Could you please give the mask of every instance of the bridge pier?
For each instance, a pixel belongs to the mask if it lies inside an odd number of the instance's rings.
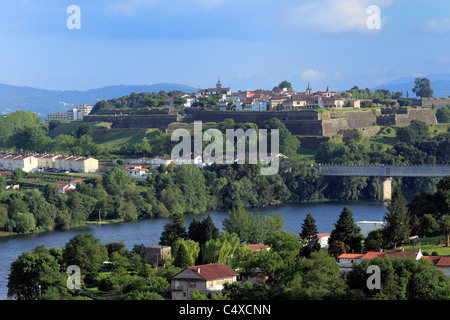
[[[381,179],[381,195],[382,201],[386,201],[391,199],[392,195],[392,178],[390,177],[386,177]]]

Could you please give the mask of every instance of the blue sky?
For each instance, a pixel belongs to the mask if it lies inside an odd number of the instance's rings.
[[[315,90],[325,89],[327,85],[336,90],[344,90],[356,85],[364,88],[400,78],[450,72],[450,2],[445,0],[239,0],[6,0],[0,3],[0,83],[60,90],[83,90],[121,84],[150,84],[164,82],[180,83],[197,87],[213,87],[219,75],[224,84],[235,90],[271,88],[283,80],[289,80],[297,90],[304,90],[309,80]],[[78,5],[81,11],[81,30],[68,30],[66,22],[70,15],[66,11],[70,5]],[[380,30],[368,30],[366,22],[370,15],[366,10],[371,5],[379,6],[382,24]]]

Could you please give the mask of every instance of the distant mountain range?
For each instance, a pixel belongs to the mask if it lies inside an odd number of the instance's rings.
[[[106,100],[120,97],[128,95],[134,92],[138,93],[145,92],[158,92],[162,90],[168,92],[173,90],[177,90],[188,93],[197,92],[197,89],[186,85],[169,83],[161,83],[150,85],[123,85],[109,86],[85,91],[67,90],[62,91],[56,90],[35,89],[37,88],[0,84],[0,113],[10,113],[16,110],[20,110],[31,111],[45,118],[48,113],[64,112],[70,108],[75,107],[81,104],[86,104],[90,105],[96,103],[98,99],[102,98]]]
[[[430,79],[431,87],[434,92],[433,95],[435,97],[450,97],[450,74],[431,74],[433,75],[422,76],[419,78],[426,78]],[[416,77],[410,77],[408,78],[403,78],[388,82],[370,89],[372,90],[383,89],[387,89],[396,92],[400,91],[403,92],[403,96],[406,97],[406,93],[408,90],[410,98],[416,97],[415,93],[411,92],[415,85],[414,82]]]

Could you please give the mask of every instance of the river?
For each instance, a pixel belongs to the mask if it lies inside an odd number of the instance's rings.
[[[63,231],[54,231],[41,233],[0,238],[0,300],[7,299],[7,280],[11,263],[24,252],[29,251],[42,244],[49,248],[54,247],[61,248],[73,237],[79,233],[91,233],[104,244],[123,241],[130,251],[135,244],[143,244],[147,246],[158,244],[159,238],[164,226],[171,219],[163,219],[159,218],[98,226],[91,226]],[[381,221],[387,208],[380,202],[374,201],[340,201],[338,202],[331,202],[311,203],[299,205],[287,205],[276,207],[269,207],[252,209],[253,212],[260,212],[262,217],[272,213],[282,214],[284,222],[284,230],[293,232],[297,234],[301,231],[301,226],[309,210],[315,219],[318,232],[331,232],[340,213],[344,207],[348,205],[353,214],[355,222],[364,220]],[[213,220],[218,228],[222,230],[222,221],[228,217],[227,212],[210,212]],[[194,217],[186,214],[185,219],[187,228]],[[203,219],[207,214],[195,216],[199,219]]]

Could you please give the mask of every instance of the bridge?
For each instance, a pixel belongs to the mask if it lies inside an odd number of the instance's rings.
[[[391,182],[393,177],[400,177],[435,178],[444,177],[450,175],[450,166],[444,165],[341,165],[319,164],[314,164],[311,166],[317,169],[319,175],[328,176],[353,176],[376,177],[382,178],[382,199],[387,200],[391,198],[392,187]]]

